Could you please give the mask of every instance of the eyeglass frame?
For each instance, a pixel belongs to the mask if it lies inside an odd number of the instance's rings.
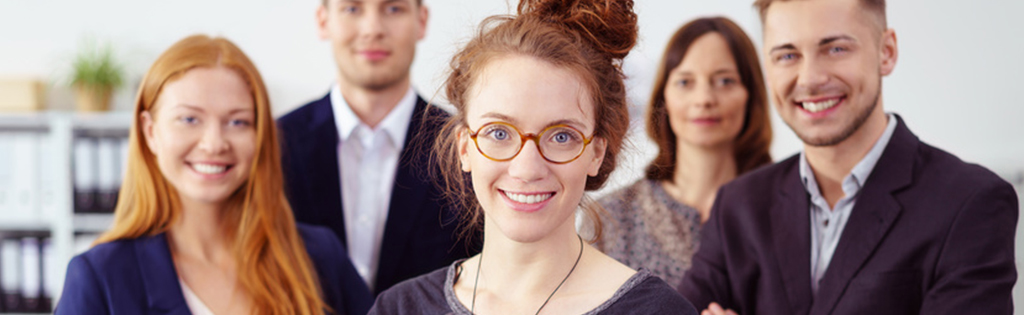
[[[469,137],[473,140],[478,152],[485,157],[493,161],[500,162],[509,161],[515,158],[521,151],[527,141],[533,140],[542,158],[548,162],[556,164],[568,164],[578,159],[585,152],[586,148],[596,135],[596,131],[589,138],[581,131],[573,127],[566,124],[560,124],[549,126],[543,129],[538,133],[522,133],[520,129],[509,123],[498,121],[494,121],[483,125],[474,132],[468,125],[466,127],[469,133]],[[543,153],[544,151],[539,143],[541,135],[545,134],[548,130],[561,127],[568,128],[578,133],[584,137],[584,144],[579,153],[571,159],[561,162],[554,161],[550,159]],[[517,132],[521,140],[520,145],[515,154],[508,158],[504,159],[496,159],[483,152],[477,141],[477,137],[482,129],[491,125],[504,125],[510,127]]]

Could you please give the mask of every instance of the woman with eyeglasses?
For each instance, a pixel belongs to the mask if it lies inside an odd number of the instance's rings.
[[[681,27],[671,38],[660,65],[647,114],[647,133],[658,146],[659,153],[647,168],[644,178],[599,200],[606,211],[606,225],[596,246],[610,256],[633,268],[646,268],[673,286],[680,284],[698,246],[700,226],[707,220],[718,189],[739,175],[771,162],[769,151],[772,136],[765,88],[756,49],[741,28],[726,17],[697,19]]]
[[[599,252],[575,232],[574,215],[581,206],[590,217],[595,217],[593,204],[586,202],[585,192],[601,188],[614,168],[628,122],[625,85],[619,64],[634,44],[637,36],[636,16],[632,11],[633,1],[587,0],[523,0],[518,7],[518,16],[486,18],[479,34],[451,59],[452,70],[446,82],[446,95],[457,109],[438,139],[438,160],[449,195],[462,204],[467,231],[483,228],[483,252],[431,273],[403,282],[380,294],[370,314],[697,314],[695,309],[670,286],[644,269],[634,270]]]

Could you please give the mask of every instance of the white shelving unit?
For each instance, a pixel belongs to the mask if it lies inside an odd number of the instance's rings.
[[[109,227],[112,221],[112,214],[74,213],[73,166],[73,143],[76,133],[119,133],[126,134],[132,121],[130,112],[85,113],[46,111],[30,113],[0,113],[0,137],[7,137],[7,143],[0,142],[0,161],[12,161],[9,165],[0,164],[0,231],[41,231],[49,233],[55,262],[53,269],[44,271],[46,277],[44,281],[54,287],[54,304],[58,300],[63,285],[67,263],[76,254],[75,243],[76,233],[101,233]]]

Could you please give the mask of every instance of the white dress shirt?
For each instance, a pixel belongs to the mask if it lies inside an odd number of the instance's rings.
[[[340,92],[340,87],[336,84],[329,94],[339,136],[338,151],[344,218],[348,253],[357,271],[372,290],[375,281],[380,252],[396,171],[416,102],[416,94],[411,87],[407,93],[383,120],[374,128],[369,127],[359,119],[351,109]]]
[[[805,153],[801,152],[799,163],[799,173],[805,187],[810,196],[811,240],[811,290],[815,294],[835,252],[843,231],[856,202],[859,192],[883,153],[893,134],[898,120],[891,114],[887,114],[888,121],[886,129],[870,150],[842,181],[842,188],[844,195],[835,205],[834,209],[830,207],[827,201],[821,194],[812,170],[807,161]]]

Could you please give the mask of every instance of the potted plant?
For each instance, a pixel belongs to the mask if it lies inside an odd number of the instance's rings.
[[[87,44],[87,48],[79,52],[72,64],[72,71],[71,84],[75,91],[78,110],[87,112],[104,111],[109,110],[113,91],[122,85],[124,77],[122,66],[115,61],[113,51],[109,45],[99,48]]]

